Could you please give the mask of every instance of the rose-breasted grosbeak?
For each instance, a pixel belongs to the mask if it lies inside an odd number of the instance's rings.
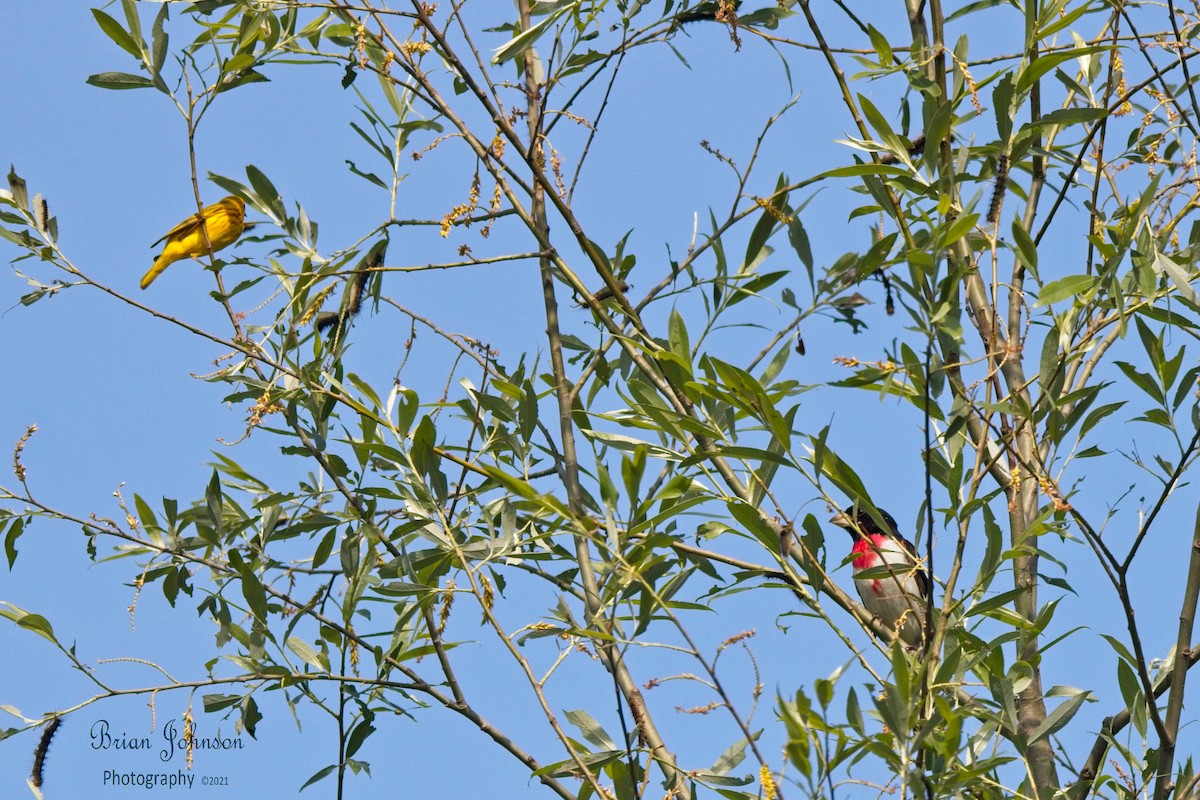
[[[836,515],[831,521],[849,532],[854,540],[852,566],[857,590],[866,609],[881,620],[883,624],[897,634],[905,645],[911,648],[918,648],[923,640],[926,604],[931,590],[929,577],[912,544],[899,534],[895,520],[888,513],[877,509],[885,527],[881,527],[865,509],[855,506]]]

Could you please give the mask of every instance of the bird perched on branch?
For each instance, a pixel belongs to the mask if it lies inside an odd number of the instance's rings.
[[[140,287],[144,290],[171,264],[179,260],[196,257],[220,250],[234,243],[241,235],[245,228],[244,214],[245,204],[241,197],[227,196],[218,202],[206,207],[198,214],[193,215],[177,225],[151,246],[156,246],[161,242],[166,241],[163,251],[156,259],[152,267],[141,279]]]
[[[856,505],[835,515],[831,521],[849,532],[853,539],[852,562],[855,584],[864,606],[911,649],[919,648],[924,637],[926,606],[931,590],[930,578],[913,545],[899,533],[896,522],[887,512],[877,509],[878,519],[865,508]]]

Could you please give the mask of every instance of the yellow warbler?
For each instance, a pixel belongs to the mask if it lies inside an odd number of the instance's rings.
[[[215,204],[205,207],[200,214],[195,214],[177,225],[151,246],[155,246],[165,240],[164,250],[156,259],[152,267],[141,279],[140,286],[144,290],[171,264],[179,260],[200,256],[209,252],[209,244],[212,252],[223,249],[236,241],[245,229],[244,215],[245,203],[240,197],[227,196]]]

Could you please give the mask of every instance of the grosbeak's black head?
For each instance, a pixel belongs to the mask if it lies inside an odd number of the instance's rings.
[[[897,523],[887,512],[881,509],[876,509],[887,527],[882,529],[864,507],[856,505],[838,513],[831,520],[834,524],[847,530],[855,540],[859,540],[865,535],[883,535],[895,538],[899,538]]]

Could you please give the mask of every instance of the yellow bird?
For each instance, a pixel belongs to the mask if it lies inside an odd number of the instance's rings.
[[[179,260],[201,256],[210,252],[216,252],[234,243],[241,235],[245,227],[244,217],[245,203],[240,197],[227,196],[215,204],[205,207],[200,214],[195,214],[177,225],[151,246],[156,246],[165,240],[164,250],[156,259],[152,267],[141,279],[140,287],[144,290],[171,264]]]

